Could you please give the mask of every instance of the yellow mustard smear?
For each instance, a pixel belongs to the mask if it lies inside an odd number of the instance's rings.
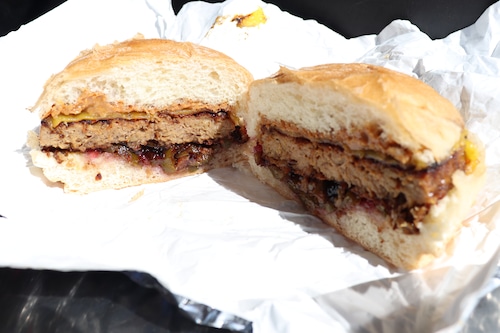
[[[125,113],[115,112],[106,114],[102,116],[97,115],[86,111],[80,112],[82,113],[71,115],[61,115],[53,116],[51,120],[51,124],[53,128],[57,127],[61,123],[68,123],[81,121],[86,120],[95,121],[99,120],[114,119],[124,119],[129,120],[144,119],[148,119],[148,115],[144,112],[131,112]]]
[[[262,24],[266,23],[267,19],[262,8],[260,6],[258,9],[251,13],[247,15],[244,15],[236,16],[231,20],[237,22],[237,27],[243,28],[244,27],[255,27],[261,24]]]
[[[477,146],[474,143],[467,139],[465,139],[464,150],[467,167],[466,168],[466,173],[473,173],[480,162],[480,153]]]
[[[467,130],[463,130],[461,137],[457,144],[455,148],[462,147],[464,154],[466,164],[465,173],[469,174],[473,173],[481,162],[482,158],[482,153],[479,147],[473,141],[469,139],[469,133]]]

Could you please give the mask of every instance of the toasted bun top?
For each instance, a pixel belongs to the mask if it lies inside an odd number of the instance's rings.
[[[377,128],[379,139],[385,142],[388,148],[384,153],[391,155],[390,148],[397,145],[408,151],[413,155],[411,163],[429,165],[446,159],[456,147],[464,127],[463,119],[457,109],[446,99],[437,93],[434,89],[417,79],[401,73],[378,66],[354,63],[355,64],[330,64],[296,70],[282,68],[272,77],[254,81],[251,85],[248,96],[249,123],[247,127],[251,136],[256,134],[258,121],[263,117],[272,122],[286,122],[323,137],[327,137],[339,131],[351,133],[359,133],[369,128]],[[357,150],[361,147],[350,147]]]
[[[247,89],[249,84],[253,79],[250,73],[231,58],[217,51],[187,42],[177,42],[173,40],[136,38],[122,42],[103,46],[96,46],[90,50],[84,51],[61,72],[51,77],[46,83],[42,94],[32,110],[38,110],[41,118],[51,115],[80,113],[82,108],[75,104],[84,104],[89,98],[100,102],[104,99],[110,103],[119,103],[126,107],[114,112],[128,112],[127,107],[133,106],[134,110],[150,112],[171,107],[181,109],[188,108],[192,105],[199,108],[234,105],[239,98]],[[104,108],[94,107],[92,113],[108,112]]]

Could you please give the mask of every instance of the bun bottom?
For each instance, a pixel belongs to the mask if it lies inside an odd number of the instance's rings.
[[[377,255],[395,267],[409,270],[423,268],[437,259],[453,252],[454,241],[459,234],[463,224],[472,205],[484,182],[485,174],[481,168],[477,168],[472,174],[467,175],[461,171],[457,171],[453,176],[454,188],[434,206],[430,210],[428,214],[418,226],[419,234],[406,234],[400,229],[393,229],[389,218],[376,210],[369,210],[365,207],[357,206],[342,214],[326,210],[321,207],[315,207],[309,211],[327,224],[335,228],[339,233],[357,243],[367,250]],[[276,179],[269,169],[257,165],[251,157],[246,163],[240,163],[237,167],[251,173],[264,183],[275,189],[278,193],[286,198],[300,202],[298,195],[293,192],[286,183]]]
[[[83,153],[75,152],[69,152],[62,157],[58,155],[56,159],[53,153],[41,151],[37,143],[36,133],[32,133],[33,138],[28,141],[31,148],[30,154],[32,159],[33,165],[41,169],[45,177],[50,181],[56,183],[62,183],[65,192],[70,193],[86,194],[92,192],[109,189],[118,189],[146,184],[158,183],[192,175],[203,173],[213,169],[231,166],[242,157],[240,145],[236,144],[211,156],[209,162],[193,170],[184,170],[165,174],[161,167],[144,165],[136,166],[110,153],[104,153],[91,157]]]
[[[454,241],[460,232],[462,225],[484,182],[485,177],[484,166],[476,168],[474,172],[466,175],[463,171],[456,171],[452,178],[454,188],[435,205],[431,207],[427,215],[418,226],[419,234],[405,234],[400,228],[393,229],[390,218],[375,210],[369,210],[365,207],[356,206],[342,214],[327,210],[322,207],[312,207],[309,212],[318,217],[325,223],[335,228],[339,233],[348,238],[397,267],[410,270],[424,267],[446,254],[452,254]],[[250,152],[251,142],[241,145],[234,145],[212,156],[209,163],[192,171],[166,173],[159,167],[144,166],[138,167],[110,154],[102,154],[90,159],[82,153],[69,153],[58,159],[51,153],[43,152],[36,146],[37,138],[33,132],[35,144],[30,152],[33,164],[41,169],[48,180],[63,183],[65,192],[87,193],[105,189],[117,189],[151,183],[163,182],[186,176],[202,173],[212,169],[233,166],[246,173],[251,174],[286,198],[300,202],[300,198],[286,183],[275,178],[270,170],[256,164],[255,160]]]

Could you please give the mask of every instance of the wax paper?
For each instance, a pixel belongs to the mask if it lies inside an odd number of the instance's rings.
[[[0,123],[2,169],[0,179],[0,266],[66,270],[123,270],[145,272],[156,278],[160,285],[179,297],[179,302],[204,305],[217,310],[220,318],[238,318],[251,322],[254,332],[356,331],[456,331],[487,289],[497,266],[499,253],[500,193],[500,90],[499,35],[494,33],[500,28],[500,5],[496,4],[487,10],[475,24],[440,40],[432,40],[408,21],[396,20],[378,34],[347,39],[314,21],[300,19],[262,1],[237,0],[214,4],[190,2],[175,16],[167,1],[70,0],[56,9],[0,39],[0,105],[3,117]],[[31,163],[26,145],[27,132],[38,127],[39,119],[26,109],[34,104],[49,76],[59,71],[83,49],[133,37],[138,32],[145,36],[190,41],[223,51],[249,69],[256,78],[267,76],[282,66],[294,68],[329,62],[369,62],[399,70],[425,81],[454,103],[463,115],[469,129],[480,137],[486,146],[487,180],[456,244],[455,255],[441,259],[428,269],[406,272],[389,267],[384,261],[344,238],[304,211],[298,204],[284,199],[252,177],[230,168],[222,169],[165,183],[92,193],[84,196],[64,193],[60,185],[49,183]],[[254,27],[239,28],[233,17],[249,14],[261,7],[267,21]]]

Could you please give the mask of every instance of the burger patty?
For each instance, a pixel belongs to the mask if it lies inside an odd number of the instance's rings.
[[[207,145],[225,138],[229,138],[236,141],[244,141],[246,135],[240,127],[236,126],[229,116],[227,112],[221,111],[216,113],[204,112],[182,116],[174,116],[167,114],[163,114],[153,121],[146,119],[132,119],[84,120],[75,122],[61,123],[54,128],[50,117],[43,120],[40,127],[40,147],[82,152],[93,149],[107,150],[118,144],[125,144],[132,149],[139,149],[153,141],[160,146],[168,146],[183,143],[193,143]]]
[[[465,170],[466,162],[463,150],[457,150],[448,160],[422,170],[413,170],[407,166],[403,167],[372,152],[364,154],[358,151],[354,153],[341,145],[312,141],[305,138],[289,136],[272,127],[263,127],[260,142],[256,147],[257,163],[270,168],[276,178],[286,182],[305,204],[316,209],[327,204],[332,208],[343,210],[354,202],[368,204],[379,208],[389,214],[393,214],[395,226],[408,222],[412,224],[418,221],[426,214],[429,207],[445,196],[452,187],[452,175],[457,170]]]
[[[384,159],[398,164],[404,166],[411,164],[412,155],[411,151],[401,146],[383,134],[382,128],[377,123],[368,124],[364,124],[362,128],[355,128],[345,129],[347,128],[332,129],[326,134],[309,131],[303,128],[298,127],[292,123],[281,121],[277,124],[278,130],[275,122],[268,120],[263,114],[261,123],[263,132],[270,130],[275,130],[285,135],[298,138],[303,137],[310,138],[312,141],[339,145],[340,142],[343,147],[350,149],[351,151],[368,152],[373,152],[380,151],[384,152]]]
[[[209,146],[205,145],[191,143],[177,144],[166,146],[158,145],[156,142],[152,141],[147,144],[133,149],[124,144],[118,144],[111,146],[107,149],[89,149],[82,153],[90,161],[101,154],[105,155],[110,154],[115,158],[119,158],[134,166],[140,167],[147,166],[161,168],[166,174],[182,171],[187,171],[191,172],[201,167],[204,167],[211,164],[213,156],[223,151],[223,141],[216,142]],[[60,163],[64,162],[69,151],[53,148],[44,148],[43,151],[53,154],[53,157]]]

